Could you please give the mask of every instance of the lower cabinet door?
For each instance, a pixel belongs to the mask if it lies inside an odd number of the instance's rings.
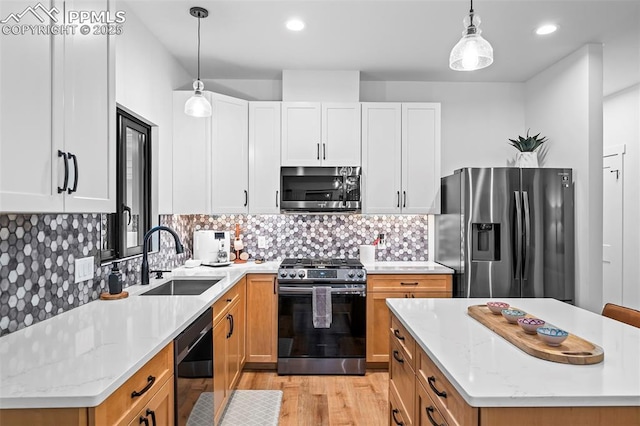
[[[390,382],[389,393],[389,426],[410,426],[412,425],[410,417],[400,399],[394,386]]]
[[[448,425],[444,418],[437,408],[420,382],[416,381],[415,387],[416,387],[416,398],[417,411],[415,415],[415,424],[418,426],[448,426]]]
[[[170,426],[174,425],[174,376],[171,376],[151,399],[143,410],[139,412],[137,417],[130,422],[128,426],[136,426],[140,425],[149,426]]]
[[[221,413],[221,409],[224,405],[227,388],[226,387],[227,365],[226,347],[227,343],[227,335],[229,331],[229,325],[225,316],[213,327],[213,371],[214,415],[217,420]]]
[[[382,292],[378,293],[372,292],[367,293],[367,326],[366,359],[367,362],[389,362],[389,334],[390,312],[386,304],[386,298],[402,298],[404,293],[398,292]]]

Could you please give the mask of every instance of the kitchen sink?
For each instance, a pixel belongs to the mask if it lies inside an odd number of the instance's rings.
[[[142,295],[152,296],[159,295],[199,295],[210,288],[222,279],[193,280],[183,279],[174,279],[141,294]]]

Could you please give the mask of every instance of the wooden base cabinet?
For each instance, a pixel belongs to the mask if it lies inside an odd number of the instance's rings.
[[[386,298],[452,298],[452,275],[406,275],[370,274],[367,281],[367,335],[366,362],[371,363],[386,363],[390,361],[389,352],[388,326],[390,322],[390,312],[386,304]]]
[[[277,279],[275,275],[269,274],[249,274],[247,278],[247,338],[246,342],[247,352],[247,362],[254,363],[277,363],[277,310],[278,306],[277,285]]]

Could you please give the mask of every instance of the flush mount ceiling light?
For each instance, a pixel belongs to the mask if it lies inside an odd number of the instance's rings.
[[[553,24],[546,24],[539,26],[535,31],[537,35],[546,35],[550,34],[554,32],[558,29],[557,25]]]
[[[198,19],[197,50],[197,80],[193,83],[194,95],[189,98],[185,104],[185,114],[196,117],[208,117],[212,115],[212,108],[210,103],[203,95],[204,84],[200,79],[200,19],[208,17],[208,12],[206,9],[199,7],[192,7],[190,10],[190,14]]]
[[[481,31],[478,27],[481,22],[480,17],[474,13],[473,4],[473,0],[471,0],[471,6],[469,15],[464,18],[463,23],[465,30],[463,31],[461,40],[455,45],[450,54],[450,69],[458,71],[472,71],[481,69],[487,67],[493,63],[493,49],[489,42],[481,36]]]
[[[305,28],[305,23],[301,20],[297,18],[292,18],[286,22],[286,26],[288,30],[295,31],[300,31]]]

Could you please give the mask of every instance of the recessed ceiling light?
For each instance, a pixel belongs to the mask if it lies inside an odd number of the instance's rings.
[[[557,25],[551,24],[546,24],[539,26],[535,31],[537,35],[546,35],[550,34],[554,32],[558,29]]]
[[[288,30],[295,31],[300,31],[305,28],[305,23],[301,20],[296,18],[292,18],[286,22],[286,26]]]

